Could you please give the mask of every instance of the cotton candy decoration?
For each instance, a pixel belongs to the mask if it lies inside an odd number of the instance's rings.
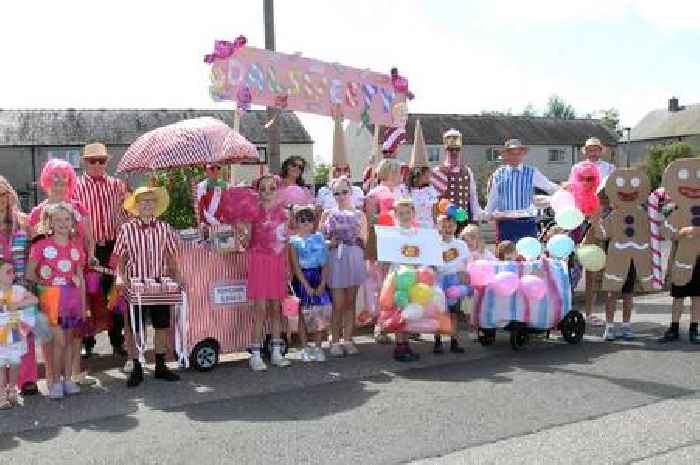
[[[539,302],[544,296],[546,292],[546,287],[544,281],[539,277],[532,275],[525,275],[520,280],[520,289],[527,298],[532,302]]]
[[[516,250],[518,254],[529,260],[533,260],[539,257],[542,251],[542,247],[539,241],[532,237],[522,237],[516,244]]]
[[[493,263],[487,260],[477,260],[469,263],[467,266],[467,272],[469,275],[471,285],[476,286],[486,286],[492,282],[495,276],[495,272]]]
[[[600,201],[596,191],[601,182],[601,176],[597,166],[593,162],[587,161],[583,161],[573,166],[568,182],[570,190],[575,200],[576,207],[586,216],[590,216],[596,213],[600,207]]]
[[[231,224],[238,222],[252,222],[258,220],[260,215],[260,208],[258,200],[258,194],[252,189],[245,187],[229,187],[224,190],[220,204],[220,210],[222,217],[224,223]]]
[[[299,205],[304,205],[310,203],[311,199],[309,194],[301,187],[297,185],[291,185],[278,190],[277,201],[281,204],[286,206]]]
[[[507,297],[513,294],[517,290],[519,283],[519,278],[516,273],[508,271],[501,271],[496,273],[491,284],[491,286],[495,293],[500,296]]]

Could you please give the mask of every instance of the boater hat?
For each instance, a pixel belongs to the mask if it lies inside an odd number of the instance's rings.
[[[446,149],[453,148],[462,148],[462,134],[458,130],[454,129],[450,129],[443,134],[443,144]]]
[[[92,143],[84,146],[82,157],[86,159],[93,158],[110,158],[105,145],[101,143]]]
[[[601,141],[597,138],[595,137],[590,137],[582,148],[582,153],[585,154],[588,147],[595,146],[600,147],[601,151],[605,150],[605,148]]]
[[[148,193],[151,193],[155,195],[156,203],[156,207],[155,216],[158,217],[162,215],[167,209],[169,204],[169,196],[166,190],[162,187],[154,187],[142,186],[137,189],[127,197],[123,204],[124,209],[132,215],[134,216],[138,216],[138,197]]]
[[[528,149],[528,147],[522,144],[522,142],[518,139],[510,139],[505,142],[503,147],[497,151],[502,152],[510,150],[515,150],[524,149],[526,152]]]

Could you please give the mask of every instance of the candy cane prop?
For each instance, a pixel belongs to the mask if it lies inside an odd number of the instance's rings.
[[[650,221],[652,261],[653,275],[653,287],[656,289],[662,289],[664,279],[662,267],[662,256],[660,250],[660,242],[663,238],[661,237],[660,230],[661,224],[663,220],[663,216],[661,210],[662,205],[670,199],[662,187],[653,191],[648,198],[648,213]]]

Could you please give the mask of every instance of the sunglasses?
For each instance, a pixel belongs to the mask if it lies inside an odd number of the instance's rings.
[[[89,159],[88,162],[89,164],[93,165],[97,164],[101,165],[105,165],[107,162],[107,160],[105,159]]]
[[[349,190],[341,190],[343,191],[334,192],[333,195],[337,197],[344,195],[342,196],[349,194]]]

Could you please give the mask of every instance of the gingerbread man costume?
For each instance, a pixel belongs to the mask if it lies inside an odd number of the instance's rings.
[[[653,290],[653,274],[652,267],[650,221],[643,204],[650,192],[650,182],[647,176],[642,170],[635,168],[616,169],[608,178],[604,187],[614,209],[597,227],[597,237],[610,240],[607,252],[607,265],[604,271],[602,287],[603,291],[616,292],[622,291],[633,265],[642,290],[647,291]]]
[[[666,220],[664,225],[668,237],[675,237],[683,227],[700,227],[700,158],[688,158],[673,161],[665,170],[662,181],[662,185],[677,207]],[[697,258],[700,253],[700,241],[695,237],[686,236],[678,238],[678,246],[673,263],[671,263],[671,281],[676,286],[683,286],[690,282]]]

